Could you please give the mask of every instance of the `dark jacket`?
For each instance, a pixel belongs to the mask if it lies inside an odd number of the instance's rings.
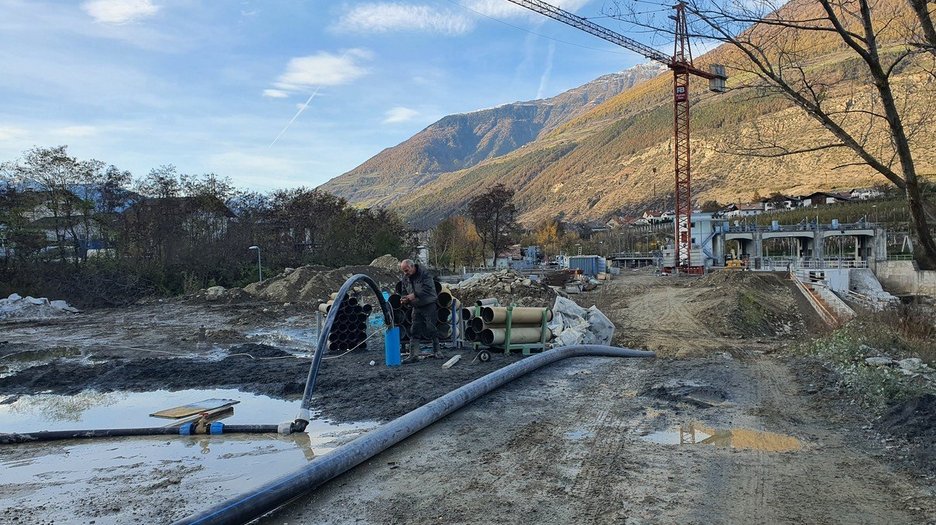
[[[415,308],[420,308],[435,304],[437,300],[437,294],[433,277],[418,264],[415,264],[416,272],[411,276],[405,276],[403,280],[407,293],[413,293],[416,299],[411,303]]]

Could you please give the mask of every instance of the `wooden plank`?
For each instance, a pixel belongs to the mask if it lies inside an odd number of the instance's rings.
[[[163,410],[150,414],[151,417],[156,417],[174,419],[181,418],[220,408],[232,406],[239,403],[239,400],[225,399],[207,399],[202,401]]]
[[[456,364],[461,358],[461,354],[457,354],[451,358],[445,363],[442,366],[442,368],[446,369],[450,368]]]
[[[184,424],[197,421],[204,417],[207,421],[212,421],[225,418],[233,414],[234,410],[232,405],[199,413],[189,416],[173,420],[162,427],[166,428],[177,427]]]

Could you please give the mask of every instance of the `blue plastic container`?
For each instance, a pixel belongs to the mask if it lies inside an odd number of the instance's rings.
[[[395,366],[400,366],[401,362],[400,343],[400,331],[399,327],[393,327],[385,330],[385,358],[386,366],[390,367]]]

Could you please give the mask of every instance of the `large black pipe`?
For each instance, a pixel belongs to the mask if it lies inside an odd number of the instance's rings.
[[[248,522],[317,487],[399,442],[485,394],[532,371],[565,358],[593,356],[624,357],[653,357],[655,353],[597,345],[579,345],[558,348],[544,352],[509,365],[459,388],[364,435],[307,464],[302,468],[273,481],[257,489],[231,499],[202,512],[179,520],[175,524],[239,524]]]
[[[331,309],[328,314],[323,324],[318,343],[308,375],[300,409],[293,426],[293,431],[304,431],[309,421],[313,420],[313,415],[311,407],[311,400],[321,360],[327,346],[328,337],[337,316],[337,309]],[[334,304],[341,304],[352,288],[358,281],[362,281],[370,287],[377,299],[384,315],[385,324],[388,328],[393,325],[393,317],[392,308],[384,298],[378,284],[369,276],[362,274],[356,274],[349,278],[341,287],[334,300]]]

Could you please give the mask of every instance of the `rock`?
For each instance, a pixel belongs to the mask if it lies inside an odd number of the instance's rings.
[[[226,290],[223,286],[214,286],[213,287],[209,287],[206,291],[205,299],[209,301],[213,301],[221,299],[224,297]]]
[[[287,267],[287,268],[284,269],[283,274],[284,276],[288,275],[294,271],[296,269]]]
[[[918,372],[923,372],[929,367],[923,363],[921,359],[917,358],[908,358],[901,360],[897,363],[901,370],[911,373]]]
[[[22,299],[22,296],[21,296],[16,293],[13,293],[8,296],[7,301],[12,302],[18,301],[18,300]]]
[[[893,359],[886,357],[869,357],[865,359],[865,363],[871,366],[887,366],[893,363]]]

